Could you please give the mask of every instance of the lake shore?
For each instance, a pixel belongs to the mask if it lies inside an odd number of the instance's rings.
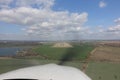
[[[12,57],[0,57],[0,59],[12,59]]]

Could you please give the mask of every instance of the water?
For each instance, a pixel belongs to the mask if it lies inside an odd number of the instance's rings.
[[[29,48],[16,47],[12,47],[14,48],[0,48],[0,56],[14,56],[15,55],[17,51],[27,50]]]

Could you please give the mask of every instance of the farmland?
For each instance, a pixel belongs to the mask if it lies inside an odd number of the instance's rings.
[[[94,80],[120,80],[120,63],[115,63],[101,62],[90,62],[86,71],[86,75],[87,74]]]
[[[82,64],[81,61],[85,60],[89,54],[94,48],[94,46],[92,45],[85,45],[87,44],[81,45],[74,45],[74,47],[70,48],[58,48],[50,47],[53,45],[50,45],[46,44],[48,45],[43,45],[38,47],[37,45],[37,47],[33,47],[32,52],[35,53],[40,54],[36,56],[29,56],[17,58],[10,58],[6,59],[2,58],[0,60],[0,73],[2,73],[16,69],[24,67],[37,65],[50,63],[54,63],[58,64],[64,60],[65,58],[64,65],[66,65],[73,66],[78,68],[82,68],[82,66],[79,66]]]
[[[105,44],[101,46],[101,44],[99,47],[99,45],[95,47],[94,45],[86,44],[72,44],[73,47],[66,48],[51,47],[54,45],[52,44],[43,44],[45,45],[33,47],[31,51],[32,52],[38,54],[37,56],[28,56],[17,58],[6,58],[8,59],[1,58],[0,61],[0,74],[3,73],[13,70],[21,68],[30,66],[41,65],[51,63],[60,64],[62,65],[75,67],[79,69],[83,70],[83,65],[87,64],[86,65],[86,67],[84,71],[88,76],[92,78],[92,80],[120,80],[120,48],[117,43],[117,47],[114,43],[114,46],[108,45],[109,44],[105,45]]]
[[[61,60],[64,56],[68,56],[74,59],[75,60],[82,60],[86,59],[86,58],[89,54],[94,48],[95,47],[91,45],[87,45],[86,44],[82,45],[73,45],[73,47],[71,48],[55,48],[50,46],[52,45],[46,45],[38,47],[33,49],[33,52],[37,53],[42,56],[48,59],[57,60]]]
[[[29,61],[28,60],[24,60],[14,59],[0,59],[0,74],[6,72],[17,69],[24,67],[30,66]]]
[[[101,47],[97,47],[93,54],[90,56],[91,60],[96,61],[103,61],[116,62],[120,62],[120,47],[115,47],[107,46],[103,46]]]
[[[21,68],[32,66],[40,65],[52,63],[58,64],[60,62],[57,60],[45,60],[31,59],[1,59],[0,62],[0,74],[10,71],[15,70]],[[82,63],[81,63],[78,61],[71,61],[73,62],[69,61],[67,63],[66,61],[64,65],[68,66],[72,66],[78,68],[82,68]]]
[[[93,79],[91,80],[120,80],[120,69],[119,71],[120,67],[120,63],[116,63],[100,62],[89,62],[88,66],[85,73],[90,77]],[[0,74],[6,72],[17,69],[30,66],[41,65],[50,63],[54,63],[58,64],[60,62],[57,60],[38,60],[32,59],[34,60],[28,59],[30,60],[26,59],[11,59],[7,60],[0,60]],[[80,61],[67,61],[69,62],[65,62],[64,65],[67,66],[71,66],[75,67],[79,69],[83,69],[82,68],[83,63]]]

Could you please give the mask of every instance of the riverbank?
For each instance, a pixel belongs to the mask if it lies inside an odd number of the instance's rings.
[[[31,49],[30,47],[12,47],[8,48],[0,48],[0,57],[11,57],[16,56],[16,53],[21,51],[25,51]]]
[[[2,59],[14,59],[11,57],[0,57],[0,61]]]

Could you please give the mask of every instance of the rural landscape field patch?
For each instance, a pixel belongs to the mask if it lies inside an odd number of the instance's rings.
[[[120,47],[106,46],[97,46],[85,44],[73,44],[72,47],[52,47],[52,45],[50,44],[47,44],[43,45],[35,47],[32,48],[31,51],[32,52],[39,55],[35,56],[29,56],[21,57],[9,58],[7,59],[1,58],[0,63],[0,74],[10,71],[15,70],[21,68],[38,65],[49,64],[49,63],[53,63],[61,65],[70,66],[75,67],[82,70],[90,77],[93,79],[91,80],[120,80],[120,52]]]
[[[97,47],[95,51],[93,52],[91,56],[90,55],[91,60],[93,60],[96,61],[94,60],[99,61],[109,61],[120,62],[120,47],[112,47],[108,46],[105,46],[101,47]]]
[[[34,52],[40,55],[41,56],[42,56],[48,59],[59,60],[63,59],[66,55],[66,58],[70,57],[71,59],[78,60],[84,60],[94,48],[94,46],[88,45],[74,45],[73,47],[69,48],[60,48],[52,47],[49,45],[43,45],[45,46],[41,46],[33,49],[33,53]]]

